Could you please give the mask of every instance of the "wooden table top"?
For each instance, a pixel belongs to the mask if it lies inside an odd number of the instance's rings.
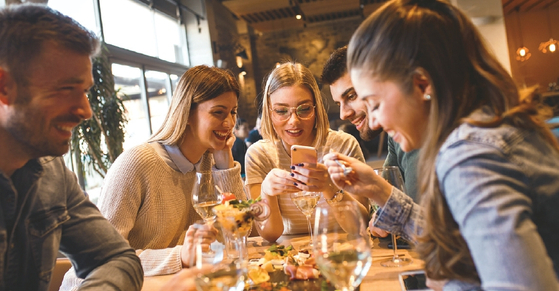
[[[368,273],[364,278],[360,286],[360,290],[367,290],[400,291],[401,289],[398,279],[398,274],[404,271],[421,269],[424,263],[419,259],[417,254],[412,250],[408,250],[402,249],[398,250],[398,254],[410,259],[414,260],[410,265],[403,267],[390,268],[381,266],[380,261],[391,257],[394,250],[386,248],[387,242],[376,239],[373,241],[374,245],[372,252],[373,259],[371,267]],[[252,237],[248,239],[248,245],[249,259],[263,257],[265,251],[271,244],[259,237]],[[160,289],[173,275],[158,276],[145,277],[144,283],[142,291],[155,291]],[[296,248],[303,244],[308,243],[309,236],[283,236],[276,242],[283,245],[292,245]]]

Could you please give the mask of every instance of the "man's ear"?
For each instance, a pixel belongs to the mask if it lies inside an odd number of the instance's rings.
[[[13,93],[12,91],[16,89],[15,86],[15,82],[12,77],[10,73],[1,66],[0,67],[0,104],[4,104],[5,105],[9,104],[13,102],[14,101],[10,99],[10,94],[14,94]]]
[[[420,89],[421,93],[424,95],[431,95],[435,92],[434,91],[431,85],[431,80],[429,75],[423,68],[419,68],[415,70],[414,79],[414,86],[415,86]]]

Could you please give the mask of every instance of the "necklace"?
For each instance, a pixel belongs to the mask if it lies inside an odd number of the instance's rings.
[[[280,141],[282,145],[282,147],[287,155],[290,157],[291,157],[291,151],[287,149],[284,142],[282,141]]]

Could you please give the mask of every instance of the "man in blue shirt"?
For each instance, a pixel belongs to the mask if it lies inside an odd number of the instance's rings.
[[[98,51],[99,44],[94,34],[86,30],[70,18],[43,6],[37,5],[11,5],[0,10],[0,290],[47,290],[59,250],[71,260],[78,276],[85,279],[79,290],[140,290],[143,282],[143,273],[140,261],[134,251],[85,196],[76,181],[75,175],[66,168],[60,156],[68,151],[72,129],[85,119],[91,118],[92,114],[86,94],[93,83],[90,57]]]

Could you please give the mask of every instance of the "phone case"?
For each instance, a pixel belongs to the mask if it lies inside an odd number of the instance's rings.
[[[313,166],[316,166],[317,160],[317,153],[315,148],[307,146],[295,145],[294,144],[291,148],[291,161],[292,165],[295,165],[301,163],[307,163]]]
[[[426,276],[424,270],[415,270],[411,271],[407,271],[399,273],[399,279],[402,291],[426,291],[433,290],[428,288],[425,284],[426,284]]]

